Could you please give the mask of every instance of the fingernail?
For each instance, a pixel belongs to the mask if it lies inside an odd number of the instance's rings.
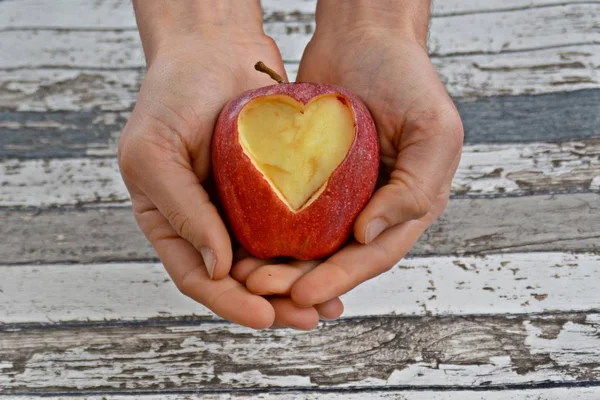
[[[211,279],[213,278],[214,269],[216,264],[216,259],[214,255],[214,253],[211,248],[206,247],[202,247],[200,250],[201,254],[202,257],[206,267],[208,274]]]
[[[384,231],[388,228],[387,222],[382,218],[376,218],[370,222],[367,226],[365,236],[365,245],[371,242],[377,237]]]

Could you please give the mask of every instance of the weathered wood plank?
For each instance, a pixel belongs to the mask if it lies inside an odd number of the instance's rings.
[[[523,317],[377,318],[330,323],[313,332],[267,331],[256,332],[226,324],[210,324],[175,326],[68,327],[48,329],[9,330],[0,333],[2,370],[0,377],[0,393],[7,395],[23,393],[66,393],[87,390],[95,391],[176,390],[248,388],[376,387],[401,385],[413,388],[424,387],[431,389],[437,386],[490,387],[524,383],[590,381],[600,379],[600,314],[565,314],[556,316]]]
[[[65,158],[91,156],[116,156],[118,140],[129,115],[129,112],[57,112],[51,113],[29,112],[0,112],[0,159],[16,158],[21,159],[56,158]]]
[[[94,109],[105,110],[130,110],[135,103],[138,91],[145,72],[141,68],[133,70],[88,70],[66,69],[20,69],[0,72],[0,109],[18,111],[77,111]]]
[[[493,53],[499,53],[507,51],[519,51],[568,45],[578,43],[596,43],[600,38],[600,30],[596,24],[600,15],[600,3],[592,4],[571,4],[567,2],[553,7],[533,8],[472,15],[459,15],[432,19],[428,47],[430,52],[437,55]]]
[[[51,262],[93,262],[156,259],[154,252],[137,226],[130,208],[120,208],[76,210],[66,208],[41,212],[36,210],[23,212],[0,210],[0,235],[3,239],[0,243],[0,255],[8,257],[5,264]]]
[[[465,129],[465,143],[491,143],[565,141],[600,136],[600,115],[597,111],[600,100],[600,90],[586,90],[570,93],[555,93],[533,96],[503,96],[469,101],[465,99],[458,99],[457,104]]]
[[[522,195],[541,193],[574,192],[600,192],[600,139],[589,139],[581,141],[554,144],[546,143],[469,145],[464,147],[462,159],[453,183],[453,194],[475,197],[501,194]],[[97,203],[129,203],[129,196],[120,176],[116,158],[78,158],[74,159],[26,160],[9,159],[0,162],[0,207],[42,207]]]
[[[433,62],[452,97],[483,97],[509,94],[514,95],[549,93],[596,88],[600,88],[598,73],[600,69],[600,46],[589,45],[552,49],[539,50],[522,53],[509,53],[497,55],[476,55],[469,57],[433,57]],[[0,74],[0,110],[11,111],[76,111],[93,109],[119,111],[132,109],[145,71],[141,67],[132,70],[46,69],[20,69],[4,71]],[[285,64],[289,79],[295,80],[299,64],[295,62]]]
[[[555,49],[547,49],[515,53],[446,57],[432,57],[432,61],[452,97],[473,97],[549,93],[569,91],[599,87],[600,45],[578,45]]]
[[[479,199],[458,198],[451,201],[445,215],[430,229],[413,249],[411,255],[483,254],[498,252],[543,251],[600,251],[600,195],[593,193]],[[129,208],[94,208],[83,209],[13,210],[8,209],[0,210],[0,238],[0,264],[53,263],[69,262],[86,263],[150,260],[155,258],[155,254],[137,228]]]
[[[479,253],[530,251],[584,251],[588,250],[596,252],[600,251],[600,194],[565,194],[546,196],[532,196],[517,198],[479,199],[464,199],[451,201],[445,215],[427,231],[421,240],[412,251],[412,255],[426,255],[456,253]]]
[[[480,194],[488,195],[500,193],[513,194],[527,194],[548,191],[596,191],[600,192],[600,139],[587,141],[552,144],[537,143],[498,145],[477,145],[465,146],[462,159],[453,183],[453,192],[472,196]]]
[[[567,93],[559,93],[531,96],[503,96],[472,100],[460,98],[456,100],[465,128],[465,143],[470,144],[491,143],[569,141],[600,136],[600,115],[597,111],[597,106],[600,102],[600,90],[587,90]],[[0,159],[15,158],[50,158],[115,155],[117,139],[128,117],[128,112],[54,112],[50,113],[26,112],[0,112]]]
[[[504,12],[469,15],[458,15],[433,19],[429,46],[431,53],[438,56],[504,53],[578,44],[597,44],[600,39],[600,31],[596,26],[600,11],[600,3],[593,4],[571,4]],[[9,30],[0,35],[0,50],[4,56],[0,60],[0,68],[7,69],[22,68],[63,67],[67,66],[81,68],[138,68],[145,65],[138,34],[135,30],[111,30],[89,31],[53,30]],[[298,61],[314,30],[314,21],[296,22],[269,22],[264,25],[265,31],[278,42],[284,61]],[[468,31],[463,30],[465,26],[471,27]]]
[[[405,315],[489,315],[600,310],[598,291],[600,275],[600,254],[544,253],[517,253],[479,257],[455,257],[449,256],[405,259],[389,272],[363,284],[343,297],[345,307],[344,318],[368,316]],[[160,263],[111,263],[84,265],[71,264],[0,266],[0,324],[56,323],[96,321],[123,321],[178,318],[214,318],[210,311],[183,295],[175,287]]]
[[[351,390],[340,392],[334,392],[322,391],[314,392],[286,390],[285,392],[252,394],[251,393],[215,394],[210,393],[194,394],[136,394],[135,398],[141,400],[277,400],[320,400],[324,398],[332,400],[566,400],[597,400],[600,396],[600,389],[595,387],[576,387],[560,388],[549,389],[505,390],[492,389],[483,391],[458,390],[454,391],[410,391],[406,390],[364,391],[356,392]],[[47,400],[130,400],[132,395],[103,395],[101,396],[70,396],[66,397],[44,396]],[[25,396],[18,399],[25,400],[39,400],[39,397],[31,397]]]

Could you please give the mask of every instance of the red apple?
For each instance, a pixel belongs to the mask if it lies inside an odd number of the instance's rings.
[[[219,195],[233,232],[243,247],[256,257],[263,258],[286,256],[304,260],[323,258],[333,253],[345,243],[351,233],[356,218],[373,193],[379,170],[379,145],[374,123],[368,110],[361,100],[347,90],[333,85],[312,83],[281,83],[246,92],[227,104],[218,118],[212,141],[212,166]]]

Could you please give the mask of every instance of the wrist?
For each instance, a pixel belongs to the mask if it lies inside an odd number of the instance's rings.
[[[231,40],[238,41],[265,36],[262,25],[262,12],[259,0],[221,0],[217,2],[212,0],[180,0],[176,1],[160,0],[133,0],[137,23],[148,65],[163,50],[169,51],[179,43],[202,39],[211,40]]]
[[[340,2],[329,0],[318,0],[316,16],[317,26],[316,33],[323,34],[342,34],[346,32],[355,31],[383,32],[394,37],[401,37],[418,42],[422,47],[426,47],[429,24],[431,0],[347,0]]]

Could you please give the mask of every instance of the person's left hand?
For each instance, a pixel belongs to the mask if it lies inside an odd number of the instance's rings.
[[[312,306],[332,301],[361,283],[391,269],[409,250],[428,227],[441,216],[449,198],[451,183],[460,159],[463,137],[461,120],[453,103],[444,88],[422,44],[409,38],[391,38],[390,32],[371,27],[350,32],[318,30],[305,51],[300,66],[298,81],[324,82],[343,86],[358,95],[366,104],[372,113],[380,140],[381,154],[381,185],[354,224],[355,240],[323,262],[296,262],[280,264],[249,263],[233,265],[232,275],[256,294],[290,296],[293,302],[301,306]]]

